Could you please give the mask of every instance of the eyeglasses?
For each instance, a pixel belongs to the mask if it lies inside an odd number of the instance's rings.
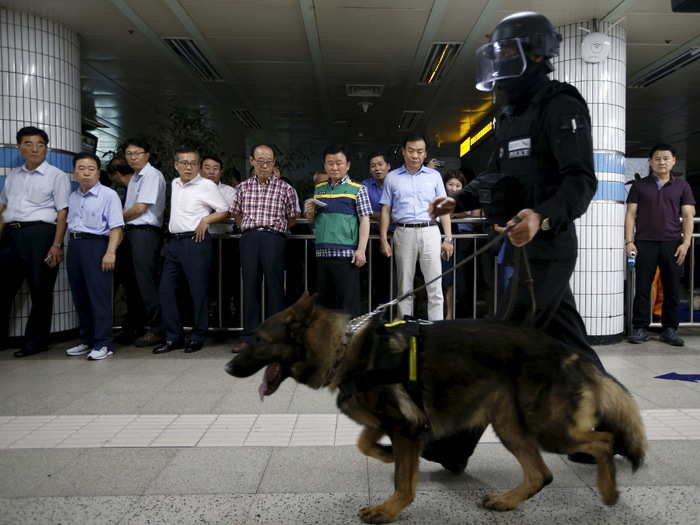
[[[177,164],[183,167],[187,167],[194,168],[200,165],[198,161],[177,161]]]
[[[42,142],[33,142],[27,141],[21,143],[21,147],[24,148],[28,149],[32,149],[36,147],[37,149],[41,150],[46,148],[46,144]]]
[[[125,154],[126,157],[138,157],[146,153],[145,151],[126,151]]]
[[[262,166],[269,166],[274,165],[274,160],[268,160],[258,159],[254,159],[254,161],[257,165]]]

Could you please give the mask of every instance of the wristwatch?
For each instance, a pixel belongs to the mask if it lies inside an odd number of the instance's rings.
[[[549,217],[542,219],[540,228],[542,231],[546,231],[550,230],[551,227]]]

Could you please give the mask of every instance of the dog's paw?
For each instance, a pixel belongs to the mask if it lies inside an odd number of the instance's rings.
[[[602,494],[602,497],[604,504],[609,505],[615,505],[618,501],[619,497],[619,493],[617,490],[613,490],[606,494]]]
[[[359,515],[362,520],[367,523],[388,523],[393,521],[396,519],[396,515],[387,511],[383,505],[373,506],[364,508],[359,511]]]
[[[512,510],[517,507],[517,503],[513,502],[510,498],[504,497],[502,494],[486,495],[482,501],[483,507],[491,510],[502,511],[508,511]]]

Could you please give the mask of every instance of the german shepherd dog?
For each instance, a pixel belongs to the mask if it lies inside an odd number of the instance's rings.
[[[367,523],[390,523],[414,500],[422,446],[429,440],[444,437],[465,429],[491,424],[505,447],[515,456],[523,469],[523,482],[508,492],[486,496],[483,503],[486,508],[503,511],[513,509],[552,481],[552,474],[543,461],[539,449],[560,454],[587,453],[597,462],[597,486],[603,501],[612,506],[618,499],[613,458],[614,450],[627,458],[635,470],[643,463],[646,446],[645,432],[638,408],[628,391],[616,380],[579,353],[543,333],[502,322],[461,320],[436,322],[422,327],[416,367],[418,394],[411,396],[403,379],[350,392],[344,386],[374,369],[380,352],[394,356],[416,350],[414,343],[403,331],[386,328],[380,321],[372,320],[353,333],[347,330],[350,315],[316,306],[314,297],[305,294],[297,303],[265,320],[256,331],[256,343],[232,359],[225,367],[229,375],[247,378],[267,365],[260,390],[261,396],[273,394],[287,376],[314,389],[340,390],[336,403],[342,412],[364,427],[357,443],[361,453],[387,463],[395,462],[395,492],[384,503],[362,509],[359,516]],[[385,434],[391,438],[391,448],[377,443]]]

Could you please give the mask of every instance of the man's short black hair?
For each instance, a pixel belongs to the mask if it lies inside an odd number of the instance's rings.
[[[665,143],[658,143],[651,148],[649,152],[649,159],[651,159],[657,151],[670,151],[673,157],[676,158],[677,156],[675,149],[669,144]]]
[[[146,153],[150,153],[151,149],[151,145],[149,143],[145,138],[141,137],[132,137],[123,142],[123,147],[124,151],[130,145],[136,146],[142,148]]]
[[[186,146],[181,146],[176,149],[174,153],[174,159],[175,161],[179,160],[179,155],[187,153],[192,153],[196,154],[201,159],[201,155],[197,149],[195,148],[190,147]]]
[[[21,144],[23,138],[30,136],[40,136],[44,140],[45,144],[49,144],[49,138],[47,133],[43,130],[39,128],[32,126],[22,127],[16,134],[17,145]]]
[[[388,164],[390,164],[389,155],[384,152],[373,152],[368,155],[367,159],[368,165],[374,158],[378,157],[382,157],[384,161]]]
[[[108,173],[112,174],[117,173],[124,175],[133,175],[135,172],[135,170],[129,166],[125,159],[117,157],[114,157],[108,164],[106,169]]]
[[[214,155],[208,154],[207,154],[203,156],[202,155],[200,164],[202,164],[207,160],[211,160],[219,164],[221,170],[222,169],[223,171],[223,164],[222,160],[218,157]]]
[[[411,133],[404,138],[402,142],[402,148],[405,149],[408,142],[414,142],[422,140],[425,144],[426,148],[426,152],[429,148],[429,142],[427,138],[423,134],[417,133]]]
[[[101,167],[101,162],[98,156],[92,153],[88,152],[83,152],[76,154],[73,158],[73,168],[75,169],[77,162],[82,159],[92,159],[96,164],[98,169],[102,168]]]
[[[322,161],[325,162],[326,156],[342,153],[345,157],[348,162],[350,159],[350,154],[349,150],[346,145],[336,144],[331,144],[324,148],[322,155]]]

